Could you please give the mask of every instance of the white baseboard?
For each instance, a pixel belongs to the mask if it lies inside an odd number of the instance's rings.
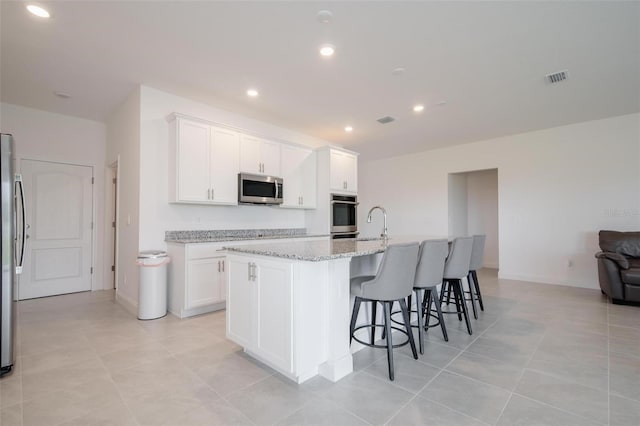
[[[499,279],[513,280],[531,282],[543,284],[568,286],[572,287],[592,289],[598,289],[599,287],[590,285],[586,285],[561,279],[555,279],[545,276],[529,275],[506,273],[499,271],[498,276]]]
[[[136,316],[137,318],[138,312],[138,308],[137,303],[122,294],[116,290],[116,294],[115,296],[116,302],[117,302],[121,305],[130,313]]]
[[[498,263],[484,263],[482,267],[482,268],[493,269],[499,269],[499,267]]]

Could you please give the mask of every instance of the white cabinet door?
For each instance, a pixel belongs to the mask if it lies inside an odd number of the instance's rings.
[[[185,308],[189,309],[214,304],[222,301],[221,292],[221,288],[224,284],[222,272],[222,262],[224,262],[224,257],[215,257],[188,261],[187,272],[187,281],[185,299]]]
[[[255,284],[252,278],[250,264],[248,259],[230,257],[227,262],[228,266],[227,291],[227,314],[226,318],[227,324],[227,337],[247,349],[253,349],[255,340],[254,336],[255,310],[256,305],[255,294]]]
[[[271,362],[276,366],[287,372],[293,372],[292,340],[293,330],[292,312],[293,308],[292,299],[292,292],[291,265],[261,260],[256,262],[257,290],[257,308],[255,312],[257,316],[255,350],[256,354]]]
[[[260,153],[262,162],[262,173],[266,175],[281,177],[281,170],[280,155],[281,145],[280,143],[262,140]]]
[[[178,119],[177,142],[177,181],[178,187],[176,201],[197,202],[209,202],[210,178],[210,130],[209,126],[204,124]]]
[[[242,172],[258,174],[262,173],[262,164],[260,150],[261,141],[259,138],[242,134],[240,136],[240,169]]]
[[[237,176],[239,172],[239,133],[226,129],[211,127],[211,148],[210,152],[211,174],[211,200],[217,204],[229,204],[236,205],[238,200]]]
[[[332,149],[330,153],[330,181],[331,189],[335,191],[353,193],[357,192],[357,157],[353,154]]]
[[[312,150],[288,145],[282,145],[281,150],[281,166],[282,170],[284,198],[281,207],[290,208],[315,208],[316,202],[316,167],[315,154]]]
[[[242,134],[240,137],[240,168],[242,172],[275,176],[280,176],[280,143],[268,141],[257,137]]]

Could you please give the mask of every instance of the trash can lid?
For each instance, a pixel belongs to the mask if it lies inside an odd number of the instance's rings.
[[[166,251],[156,250],[145,250],[138,253],[138,259],[154,259],[167,257],[167,255]]]

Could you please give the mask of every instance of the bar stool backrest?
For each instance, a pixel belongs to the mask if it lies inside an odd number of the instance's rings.
[[[443,278],[445,262],[448,252],[448,243],[445,238],[440,240],[425,240],[420,244],[419,257],[414,286],[423,288],[435,286],[441,284]]]
[[[461,279],[466,277],[469,271],[469,268],[473,243],[473,237],[460,237],[453,240],[449,256],[445,264],[444,275],[444,279]]]
[[[406,297],[412,293],[418,258],[419,245],[416,243],[389,245],[386,249],[378,271],[376,277],[369,281],[363,284],[363,298],[372,300],[389,301],[401,299]]]
[[[471,257],[470,262],[469,271],[476,271],[482,267],[483,261],[483,256],[486,238],[486,235],[473,235],[473,243]]]

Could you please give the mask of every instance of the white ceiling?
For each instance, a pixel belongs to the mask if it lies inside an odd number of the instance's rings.
[[[142,84],[306,133],[361,152],[365,158],[383,157],[640,111],[640,2],[334,2],[185,2],[181,1],[127,2],[43,2],[53,15],[48,21],[29,15],[22,2],[0,2],[1,34],[1,101],[69,115],[104,121],[137,85]],[[544,74],[569,69],[571,79],[554,86],[545,83]],[[334,58],[319,58],[318,45],[328,42],[337,46]],[[315,16],[322,8],[334,12],[331,24],[321,24]],[[251,85],[262,93],[258,99],[249,99],[244,92]],[[397,121],[382,126],[375,120],[389,114]],[[413,113],[412,106],[420,101],[427,107],[422,114]],[[72,99],[58,99],[53,91],[69,93]],[[396,66],[407,70],[402,76],[391,75]],[[353,124],[354,132],[348,135],[342,128]]]

